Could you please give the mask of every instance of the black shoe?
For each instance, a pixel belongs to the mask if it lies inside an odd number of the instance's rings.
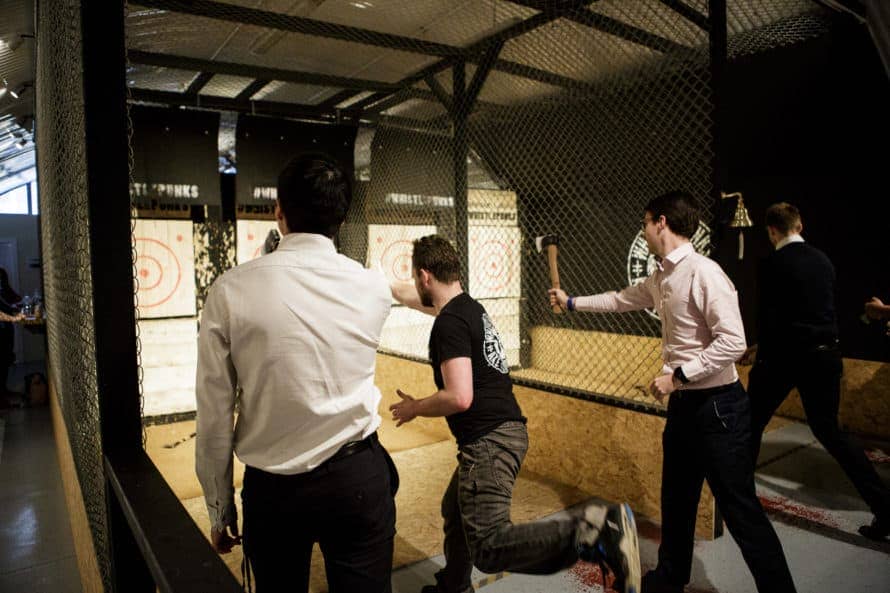
[[[684,587],[682,586],[671,585],[663,582],[662,578],[655,570],[650,570],[642,577],[641,593],[684,593]]]
[[[439,589],[438,589],[437,585],[425,585],[420,591],[420,593],[439,593]]]
[[[614,576],[613,589],[620,593],[641,593],[641,573],[639,547],[636,527],[632,511],[627,504],[609,506],[598,538],[592,546],[581,544],[579,552],[581,559],[600,564],[605,581],[605,567],[607,566]]]
[[[884,521],[875,517],[870,525],[863,525],[858,528],[858,532],[866,538],[877,541],[884,541],[890,534],[890,521]]]

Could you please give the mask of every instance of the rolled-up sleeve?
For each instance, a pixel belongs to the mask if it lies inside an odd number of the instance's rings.
[[[204,493],[211,524],[217,531],[222,531],[224,527],[238,524],[234,501],[233,470],[234,411],[237,378],[230,351],[229,316],[223,288],[218,282],[211,287],[202,313],[198,343],[198,356],[196,386],[196,472]]]
[[[692,288],[692,296],[710,331],[712,340],[693,360],[683,363],[683,373],[692,383],[712,375],[735,363],[742,355],[746,348],[746,340],[738,300],[738,294],[728,277],[720,269],[704,269],[695,275]]]
[[[613,291],[595,295],[575,297],[573,303],[576,311],[595,312],[624,312],[640,310],[653,307],[654,303],[650,285],[654,281],[651,275],[640,283],[626,288],[618,292]]]

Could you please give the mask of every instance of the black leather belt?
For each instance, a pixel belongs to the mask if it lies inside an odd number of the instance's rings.
[[[697,389],[684,389],[675,391],[674,394],[679,394],[681,399],[694,396],[697,397],[707,397],[718,394],[728,392],[733,390],[739,382],[737,381],[732,383],[709,388]]]
[[[352,441],[345,444],[331,457],[326,462],[335,461],[349,456],[369,448],[371,447],[372,443],[377,442],[378,438],[376,432],[375,432],[360,441]]]

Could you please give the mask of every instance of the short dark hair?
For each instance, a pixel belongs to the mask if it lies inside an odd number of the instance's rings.
[[[692,195],[684,191],[674,190],[654,198],[646,205],[645,210],[651,214],[653,220],[657,220],[661,215],[665,217],[667,225],[673,233],[686,238],[691,238],[699,226],[699,210],[698,203]]]
[[[801,222],[800,211],[793,205],[786,202],[782,202],[770,205],[766,212],[766,225],[775,228],[783,234],[788,234],[790,230],[797,231]]]
[[[352,191],[350,178],[335,159],[324,153],[318,152],[307,152],[294,157],[278,177],[277,198],[286,220],[289,231],[321,234],[333,238],[346,216],[352,199]]]
[[[413,249],[412,264],[415,270],[423,269],[429,271],[439,282],[450,283],[460,280],[461,270],[461,263],[456,250],[447,239],[439,235],[429,235],[413,241]]]

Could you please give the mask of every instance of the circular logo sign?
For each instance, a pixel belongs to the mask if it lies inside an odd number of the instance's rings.
[[[642,230],[636,234],[629,251],[627,262],[627,275],[628,285],[636,285],[642,282],[656,270],[656,256],[650,252]],[[705,256],[709,256],[711,248],[710,238],[711,234],[709,227],[700,221],[697,229],[690,240],[696,252]],[[646,308],[647,313],[656,320],[660,320],[655,310]]]

